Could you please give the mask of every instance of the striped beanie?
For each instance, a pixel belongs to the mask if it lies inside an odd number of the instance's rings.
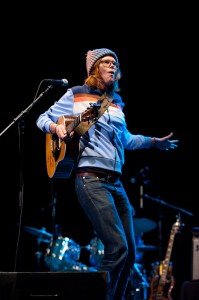
[[[109,55],[114,57],[117,63],[118,63],[118,58],[116,54],[112,51],[109,49],[105,48],[101,48],[99,49],[89,50],[86,55],[86,67],[88,76],[89,76],[92,69],[97,60],[105,56]]]

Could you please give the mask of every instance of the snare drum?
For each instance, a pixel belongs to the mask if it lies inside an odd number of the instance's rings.
[[[80,256],[81,247],[75,242],[67,237],[61,237],[61,236],[54,240],[52,238],[49,246],[46,250],[44,261],[49,268],[53,271],[60,271],[63,269],[63,265],[67,264],[71,265],[72,264],[78,260]]]

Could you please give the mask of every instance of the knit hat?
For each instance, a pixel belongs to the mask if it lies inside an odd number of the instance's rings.
[[[86,67],[88,76],[89,76],[92,69],[97,60],[105,56],[109,55],[114,57],[117,63],[118,63],[118,58],[116,54],[112,51],[109,49],[105,48],[101,48],[99,49],[89,50],[86,55]]]

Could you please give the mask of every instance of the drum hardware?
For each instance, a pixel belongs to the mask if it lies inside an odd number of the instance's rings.
[[[81,246],[71,239],[67,237],[63,237],[59,236],[58,238],[54,240],[52,239],[47,249],[46,250],[44,261],[51,271],[71,270],[74,265],[76,265],[78,259],[79,261]]]
[[[130,281],[130,291],[128,294],[127,299],[130,300],[130,299],[137,300],[147,300],[147,299],[149,284],[147,281],[146,276],[146,271],[143,267],[142,264],[135,263],[133,269],[131,270]]]
[[[144,245],[138,245],[137,247],[137,251],[141,252],[145,252],[143,253],[147,252],[157,250],[157,247],[152,245],[146,245],[142,244]]]
[[[127,298],[129,300],[133,299],[134,300],[147,300],[148,292],[149,288],[149,284],[147,280],[146,271],[143,265],[142,260],[145,253],[151,251],[155,250],[158,248],[155,246],[149,245],[145,245],[143,240],[142,237],[143,232],[136,234],[135,233],[136,253],[136,261],[133,268],[132,268],[130,276],[130,288],[129,286],[130,291]],[[147,224],[146,220],[145,218],[143,223],[143,220],[140,224],[140,220],[138,225],[142,224],[141,225],[140,230],[146,230],[144,226]]]
[[[55,227],[56,231],[56,235],[54,238],[52,234],[47,232],[45,226],[39,229],[27,226],[24,226],[23,229],[26,232],[37,237],[37,242],[38,248],[35,254],[37,258],[38,270],[36,271],[40,271],[40,263],[43,252],[39,250],[41,242],[49,244],[46,250],[44,257],[44,262],[50,269],[50,271],[85,271],[96,272],[97,270],[96,265],[98,264],[98,260],[102,258],[104,251],[103,245],[99,239],[93,239],[89,245],[82,247],[73,240],[67,237],[62,237],[60,234],[60,228]],[[80,257],[81,248],[85,248],[91,252],[90,257],[91,263],[92,261],[92,266],[90,267],[78,261]]]
[[[39,272],[40,270],[41,258],[43,254],[40,250],[40,245],[42,242],[45,243],[49,243],[52,236],[53,235],[47,232],[45,227],[43,227],[40,229],[35,228],[27,226],[24,226],[23,229],[25,231],[28,233],[37,237],[37,250],[35,254],[37,258],[37,271]]]
[[[86,246],[82,246],[82,247],[70,238],[64,237],[59,236],[55,241],[52,239],[47,249],[46,248],[45,258],[44,260],[46,264],[50,269],[52,271],[58,271],[63,272],[67,271],[76,272],[96,272],[97,270],[96,268],[87,266],[87,265],[82,263],[79,261],[81,249],[84,248],[89,250],[90,252],[90,245]]]
[[[87,246],[85,247],[90,251],[89,260],[90,264],[95,268],[98,269],[100,265],[102,259],[104,255],[104,246],[100,239],[98,237],[94,237],[90,242],[91,243]]]
[[[139,234],[151,231],[157,227],[157,223],[152,220],[145,218],[134,218],[133,220],[134,226],[134,230],[135,234]]]
[[[40,270],[41,258],[43,255],[42,251],[39,251],[40,249],[40,245],[38,242],[38,250],[37,252],[36,250],[35,255],[37,258],[37,270],[39,273]]]
[[[149,287],[149,285],[146,279],[146,271],[144,268],[143,273],[143,275],[139,267],[140,265],[136,263],[135,262],[134,267],[135,269],[139,275],[142,280],[142,285],[146,287]]]
[[[138,262],[142,261],[143,257],[143,255],[147,252],[157,250],[157,247],[152,245],[145,245],[143,240],[142,238],[142,234],[135,234],[136,251],[136,262]]]

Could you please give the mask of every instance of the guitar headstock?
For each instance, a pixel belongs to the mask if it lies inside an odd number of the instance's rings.
[[[173,224],[172,228],[172,232],[175,233],[179,232],[183,225],[184,225],[181,220],[180,216],[177,216],[176,222]]]

